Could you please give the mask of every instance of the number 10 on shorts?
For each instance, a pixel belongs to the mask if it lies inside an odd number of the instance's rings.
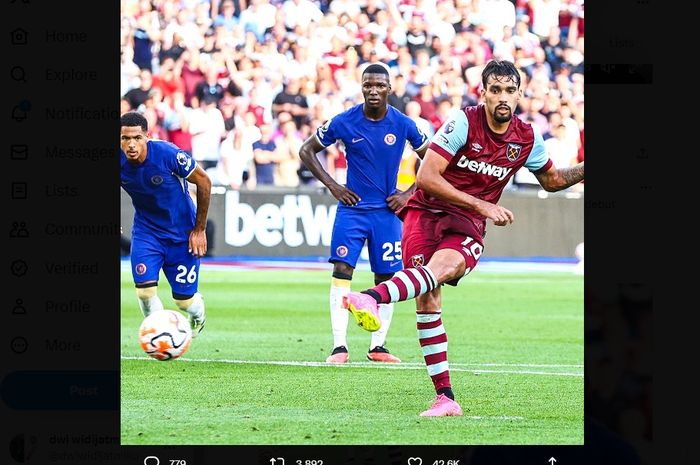
[[[483,251],[483,246],[477,242],[470,236],[466,236],[465,240],[461,243],[464,253],[469,257],[474,257],[474,266],[479,259]],[[464,273],[465,277],[472,269],[468,262]]]

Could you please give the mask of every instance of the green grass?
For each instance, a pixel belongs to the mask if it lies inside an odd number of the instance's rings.
[[[332,445],[407,444],[583,444],[583,277],[561,273],[473,273],[456,287],[443,288],[443,320],[448,336],[452,385],[465,416],[448,418],[419,418],[418,413],[428,407],[435,394],[417,342],[413,301],[397,303],[386,346],[403,361],[397,366],[375,365],[364,359],[371,335],[354,325],[351,317],[348,338],[351,364],[344,366],[303,366],[301,362],[323,362],[332,347],[328,306],[329,271],[213,271],[203,267],[199,286],[207,305],[207,327],[182,359],[164,363],[149,359],[141,351],[136,337],[141,318],[129,272],[122,272],[121,397],[121,443],[127,445],[150,444],[184,445],[223,444],[328,444]],[[371,273],[356,271],[353,288],[357,290],[370,286]],[[159,292],[166,308],[174,308],[167,281],[162,277]]]

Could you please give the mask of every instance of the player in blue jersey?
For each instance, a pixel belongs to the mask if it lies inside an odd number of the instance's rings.
[[[173,298],[178,308],[188,314],[194,337],[202,331],[206,319],[204,301],[198,290],[200,259],[207,251],[207,242],[205,230],[210,197],[211,181],[202,168],[186,153],[172,143],[148,138],[148,123],[142,114],[132,111],[121,116],[120,154],[121,186],[130,195],[135,211],[132,233],[131,254],[131,267],[140,309],[145,316],[164,307],[157,294],[158,279],[161,268],[170,284]],[[188,181],[196,186],[196,208],[188,190]]]
[[[411,187],[404,192],[397,190],[397,175],[403,152],[407,141],[420,158],[426,153],[429,141],[412,120],[387,103],[391,87],[387,68],[379,64],[371,64],[362,73],[362,89],[364,103],[355,106],[325,122],[301,147],[300,156],[303,162],[339,202],[333,229],[329,262],[334,263],[330,293],[330,309],[334,346],[330,356],[325,360],[329,363],[346,363],[349,357],[347,339],[348,311],[343,308],[342,300],[349,292],[354,269],[366,240],[372,269],[376,285],[389,279],[402,268],[401,235],[401,222],[395,214],[405,205],[415,188]],[[353,313],[359,325],[373,332],[367,357],[370,361],[396,363],[401,361],[384,347],[393,312],[393,303],[379,306],[380,322],[369,322]],[[347,185],[340,185],[323,168],[315,154],[339,140],[345,145],[347,164]]]

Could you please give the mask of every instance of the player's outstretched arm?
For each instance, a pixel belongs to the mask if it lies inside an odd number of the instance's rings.
[[[559,169],[553,166],[544,172],[535,174],[536,177],[543,189],[549,192],[554,192],[562,190],[580,182],[584,179],[584,162],[581,162],[572,167],[563,168]]]
[[[316,138],[313,134],[303,143],[299,151],[301,160],[304,164],[314,175],[319,180],[326,186],[334,197],[345,205],[354,206],[361,200],[358,195],[349,189],[337,183],[328,173],[323,167],[316,156],[316,154],[325,148]]]
[[[474,211],[492,220],[496,226],[504,226],[514,221],[514,216],[512,212],[505,208],[477,198],[457,189],[448,182],[442,175],[449,163],[446,159],[429,148],[418,171],[416,181],[417,187],[436,197],[462,208]]]
[[[206,224],[211,192],[211,180],[201,166],[197,165],[194,171],[187,177],[187,181],[196,185],[197,189],[196,195],[197,199],[195,225],[189,236],[189,246],[188,251],[197,257],[201,257],[205,255],[207,251]]]

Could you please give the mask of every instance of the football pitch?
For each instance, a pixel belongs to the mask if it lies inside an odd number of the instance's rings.
[[[464,417],[422,418],[417,415],[429,406],[435,394],[417,341],[414,301],[397,303],[386,346],[403,361],[397,365],[375,364],[365,358],[371,334],[356,326],[351,316],[348,331],[350,363],[338,367],[323,363],[332,348],[328,302],[330,270],[270,270],[212,269],[203,264],[199,283],[207,308],[207,326],[182,358],[165,363],[148,358],[139,348],[137,332],[141,319],[130,273],[121,271],[121,444],[126,445],[205,445],[209,444],[292,445],[370,445],[583,444],[583,277],[564,272],[473,272],[456,287],[443,288],[443,320],[449,339],[449,361],[453,388],[464,412]],[[352,289],[359,290],[371,286],[372,273],[356,270]],[[162,275],[158,292],[166,308],[175,309],[167,282]]]

